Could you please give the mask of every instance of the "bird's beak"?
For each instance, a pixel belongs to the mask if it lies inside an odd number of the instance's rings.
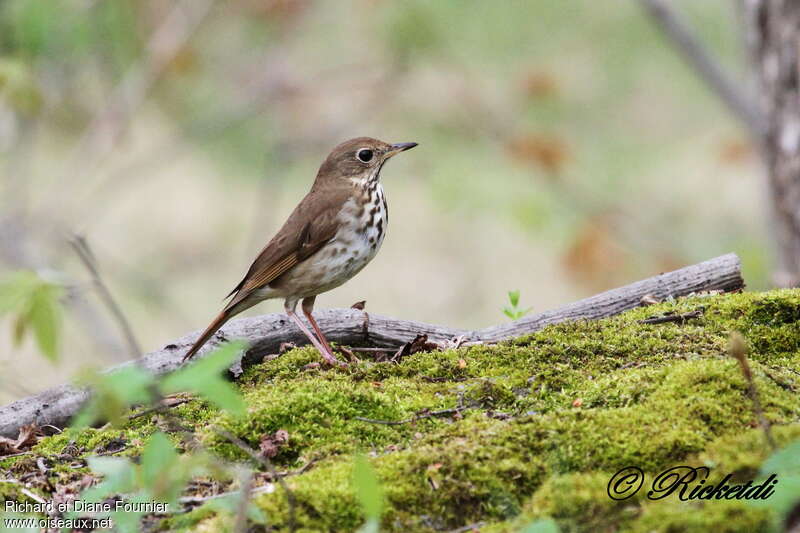
[[[392,144],[390,150],[385,154],[387,159],[401,152],[408,150],[418,145],[414,142],[409,142],[407,143],[400,143]]]

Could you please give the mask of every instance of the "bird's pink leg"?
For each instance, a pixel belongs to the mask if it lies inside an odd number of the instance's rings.
[[[299,317],[298,317],[293,308],[294,306],[285,305],[285,310],[290,319],[294,322],[307,337],[312,344],[320,353],[325,361],[332,366],[344,366],[333,354],[329,346],[324,346],[308,329]],[[313,321],[312,324],[316,324]]]
[[[333,353],[331,346],[322,332],[312,314],[314,302],[315,302],[315,296],[304,298],[301,306],[304,314],[307,318],[312,326],[313,329],[319,339],[329,352]]]

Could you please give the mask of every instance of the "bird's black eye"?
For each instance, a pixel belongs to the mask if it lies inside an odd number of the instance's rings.
[[[372,149],[361,149],[357,152],[356,156],[360,161],[366,163],[372,160],[374,155]]]

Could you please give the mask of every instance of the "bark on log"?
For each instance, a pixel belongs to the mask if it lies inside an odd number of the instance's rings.
[[[318,321],[329,340],[346,345],[397,348],[420,334],[427,334],[430,341],[443,342],[458,337],[469,343],[492,343],[534,332],[554,323],[611,316],[640,305],[642,297],[649,294],[659,299],[684,296],[694,292],[711,290],[732,291],[743,288],[740,260],[735,254],[728,254],[704,262],[650,278],[585,299],[557,309],[537,314],[509,323],[478,330],[466,330],[390,318],[353,309],[334,309],[315,312]],[[0,435],[11,438],[16,437],[20,426],[30,424],[64,426],[90,396],[88,390],[68,385],[62,385],[30,397],[19,400],[0,408]],[[271,314],[233,320],[213,339],[198,357],[227,339],[243,339],[251,344],[243,355],[240,366],[245,367],[261,360],[264,355],[277,353],[282,342],[292,342],[298,345],[307,344],[307,338],[282,314]],[[110,369],[112,370],[136,363],[158,376],[179,368],[184,353],[199,335],[199,331],[187,335],[141,358]]]

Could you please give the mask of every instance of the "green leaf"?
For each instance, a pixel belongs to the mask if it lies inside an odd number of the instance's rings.
[[[87,461],[89,468],[94,472],[103,475],[105,478],[102,483],[87,490],[82,493],[82,499],[89,501],[100,501],[105,498],[112,495],[130,492],[135,488],[135,480],[133,467],[131,462],[128,458],[110,457],[88,457]]]
[[[356,495],[368,520],[373,520],[377,521],[380,519],[383,502],[383,494],[377,477],[367,458],[362,455],[355,457],[354,470],[354,482]]]
[[[106,457],[98,456],[96,457],[88,457],[87,462],[90,469],[94,472],[101,475],[106,476],[106,481],[121,479],[127,474],[131,466],[130,460],[126,458],[116,457]]]
[[[760,470],[761,478],[753,483],[760,483],[772,488],[775,492],[766,499],[748,500],[748,504],[757,507],[772,509],[776,516],[781,517],[780,520],[784,520],[786,515],[800,503],[800,440],[797,440],[772,454],[762,465]],[[770,475],[774,475],[778,482],[777,484],[767,483]]]
[[[74,433],[70,436],[76,439],[80,436],[80,430],[89,427],[97,418],[97,414],[91,402],[90,404],[79,411],[72,419],[70,423],[69,431]]]
[[[20,314],[14,322],[13,333],[13,343],[15,347],[19,347],[21,344],[27,331],[28,324],[28,320],[26,314]]]
[[[154,380],[153,376],[139,366],[131,364],[110,373],[106,374],[100,376],[100,381],[98,385],[105,392],[114,394],[120,398],[127,406],[148,402],[151,398],[150,387],[154,384]]]
[[[17,313],[14,323],[13,338],[15,346],[19,346],[27,332],[32,330],[40,351],[46,357],[51,360],[55,360],[57,356],[60,324],[62,312],[60,301],[63,291],[60,285],[43,280],[36,273],[29,271],[20,271],[12,274],[0,282],[0,315],[11,312]]]
[[[0,58],[0,101],[5,101],[11,109],[30,115],[37,113],[41,109],[42,96],[30,67],[22,61],[8,58]]]
[[[788,445],[772,454],[763,464],[760,470],[763,476],[767,476],[772,473],[793,473],[800,474],[800,440],[796,440]]]
[[[559,533],[559,529],[556,523],[553,519],[548,518],[538,520],[524,527],[519,533]]]
[[[154,378],[144,370],[137,366],[131,364],[108,374],[91,374],[80,380],[94,389],[94,394],[91,401],[81,410],[71,423],[71,428],[76,429],[86,427],[99,420],[109,420],[115,423],[120,421],[127,410],[132,405],[148,403],[151,398],[151,388],[154,384]]]
[[[366,521],[362,527],[358,529],[358,533],[379,533],[380,527],[379,520],[371,518]]]
[[[166,377],[161,384],[161,389],[165,395],[180,392],[189,392],[197,394],[224,410],[228,411],[235,416],[243,416],[246,412],[246,406],[236,388],[223,378],[221,373],[231,365],[245,347],[243,342],[232,342],[224,345],[197,362]]]
[[[14,33],[14,44],[27,55],[35,55],[42,52],[48,37],[58,33],[53,30],[57,20],[52,12],[48,14],[48,9],[40,2],[33,2],[17,1],[10,4],[8,14],[13,21]]]
[[[27,315],[41,353],[51,361],[56,361],[58,353],[59,328],[61,317],[61,306],[60,302],[61,292],[59,287],[48,284],[39,287],[35,292],[32,299],[30,308]]]
[[[243,496],[240,490],[238,492],[210,500],[200,507],[202,509],[207,509],[219,512],[226,512],[235,515],[238,511],[240,502]],[[265,525],[267,524],[267,518],[263,511],[256,505],[249,501],[247,512],[248,519],[255,523]]]
[[[509,291],[508,294],[509,300],[511,304],[512,307],[516,308],[519,303],[520,293],[519,289],[514,291]]]
[[[19,271],[6,276],[0,283],[0,315],[14,311],[19,312],[23,312],[26,303],[29,301],[31,293],[34,291],[40,280],[35,273],[28,271]]]
[[[227,343],[208,355],[198,361],[167,376],[162,382],[162,386],[172,392],[178,392],[188,390],[196,380],[202,380],[206,379],[210,376],[218,377],[221,372],[226,369],[232,364],[239,353],[245,346],[244,342],[237,341]]]
[[[174,447],[165,434],[161,432],[156,432],[151,437],[143,451],[141,457],[141,469],[142,485],[151,489],[157,487],[161,478],[172,469],[174,468],[180,458]]]
[[[238,417],[246,414],[246,405],[239,392],[236,387],[221,378],[217,380],[199,383],[194,392],[206,398],[212,403]]]

